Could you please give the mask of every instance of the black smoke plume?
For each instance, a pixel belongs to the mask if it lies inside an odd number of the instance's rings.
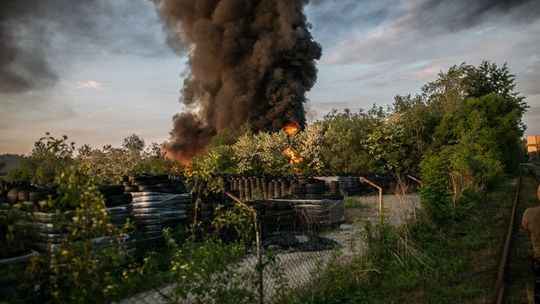
[[[177,50],[188,51],[190,72],[184,82],[180,101],[186,105],[188,112],[175,116],[171,139],[164,147],[170,157],[179,160],[188,160],[205,149],[215,133],[226,128],[237,128],[247,123],[254,130],[276,131],[292,121],[305,126],[305,95],[314,85],[317,73],[316,62],[321,56],[321,46],[313,40],[303,9],[309,0],[154,0],[167,32],[170,45]]]

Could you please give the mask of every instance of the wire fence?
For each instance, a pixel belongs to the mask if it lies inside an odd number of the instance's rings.
[[[250,205],[257,213],[257,219],[260,225],[261,241],[240,259],[232,263],[224,273],[214,273],[215,277],[225,281],[218,282],[216,289],[225,289],[215,294],[226,294],[226,289],[234,290],[231,295],[239,290],[252,296],[247,298],[254,303],[278,303],[292,292],[299,290],[309,294],[314,282],[323,274],[326,267],[332,263],[348,263],[361,256],[365,248],[364,236],[365,232],[364,227],[366,221],[375,222],[380,219],[379,209],[380,199],[378,189],[365,189],[362,193],[342,200],[318,199],[282,199],[262,200]],[[172,302],[201,303],[201,298],[196,297],[197,290],[187,291],[188,295],[181,298],[174,296],[178,291],[173,281],[169,284],[139,293],[124,299],[119,303],[168,303]],[[415,194],[407,193],[389,194],[382,196],[384,215],[391,224],[399,226],[419,203],[419,197]],[[222,298],[205,297],[204,303],[228,303]],[[239,303],[233,300],[229,303]],[[260,249],[261,255],[256,254]]]
[[[353,177],[296,179],[255,177],[251,178],[239,177],[222,181],[219,192],[203,192],[198,190],[211,187],[206,184],[195,185],[190,195],[183,190],[165,192],[170,185],[161,177],[158,186],[138,185],[139,191],[125,195],[122,186],[109,186],[100,188],[105,197],[109,222],[120,229],[131,220],[131,230],[121,235],[116,246],[111,238],[92,239],[88,246],[76,243],[55,243],[56,234],[62,237],[65,233],[60,224],[72,223],[72,217],[58,217],[62,213],[25,212],[15,211],[12,226],[16,228],[15,235],[39,252],[39,267],[35,276],[25,275],[30,281],[25,290],[34,289],[32,300],[49,299],[55,291],[59,301],[73,297],[82,299],[69,283],[56,287],[57,282],[73,282],[83,288],[94,288],[86,296],[94,303],[97,299],[119,303],[280,303],[294,295],[315,292],[317,280],[321,278],[329,265],[350,263],[362,255],[365,249],[365,222],[376,223],[384,215],[389,223],[396,226],[401,224],[419,204],[419,198],[414,192],[403,188],[397,191],[395,180]],[[6,294],[17,295],[21,282],[13,279],[9,289],[5,283],[0,290],[0,301]],[[21,264],[13,259],[0,260],[0,270],[8,274],[15,261],[19,268],[29,264],[30,256]],[[91,263],[99,273],[87,272],[85,263]],[[106,288],[116,289],[115,294],[108,298]],[[134,190],[135,177],[125,189]],[[81,277],[76,274],[85,272],[89,277]],[[106,275],[115,275],[108,280]]]

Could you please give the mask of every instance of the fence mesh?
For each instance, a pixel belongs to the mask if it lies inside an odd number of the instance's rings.
[[[230,283],[220,282],[215,288],[240,290],[250,294],[248,302],[278,303],[291,292],[300,290],[305,293],[309,293],[312,286],[330,263],[349,263],[354,259],[362,255],[365,248],[364,237],[364,226],[366,221],[375,222],[379,220],[379,198],[377,189],[366,188],[361,192],[341,200],[321,200],[311,199],[293,200],[289,199],[263,200],[253,206],[257,210],[262,230],[262,262],[257,255],[257,247],[252,248],[238,260],[231,263],[225,272],[213,275]],[[382,198],[384,215],[388,222],[399,226],[419,203],[419,196],[402,191],[401,193],[385,193]],[[140,292],[124,299],[119,303],[140,303],[201,302],[201,298],[195,295],[179,298],[175,294],[175,283],[171,282],[163,286]],[[221,294],[218,292],[203,299],[208,303],[216,303],[227,302],[211,296]],[[283,204],[293,206],[292,211],[284,207]]]

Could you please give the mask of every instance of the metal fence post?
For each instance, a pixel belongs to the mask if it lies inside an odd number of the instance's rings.
[[[252,214],[254,222],[255,227],[257,262],[258,280],[258,284],[259,304],[264,304],[264,283],[263,279],[264,275],[263,253],[261,231],[261,223],[259,219],[257,210],[247,204],[232,194],[226,191],[224,191],[226,195],[238,204],[242,208],[246,210]]]
[[[383,205],[383,201],[382,203],[383,197],[383,191],[382,187],[381,187],[368,179],[364,177],[361,177],[360,180],[363,183],[365,183],[369,185],[378,190],[378,200],[379,214],[381,219],[382,219]]]
[[[257,258],[258,262],[257,268],[258,270],[259,304],[264,304],[264,279],[263,281],[264,274],[263,253],[261,233],[261,223],[257,215],[257,210],[254,214],[255,225],[257,253]]]

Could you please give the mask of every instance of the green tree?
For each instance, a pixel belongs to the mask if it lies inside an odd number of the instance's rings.
[[[39,139],[35,144],[30,154],[21,160],[20,169],[10,173],[8,177],[12,180],[17,179],[25,180],[40,184],[45,184],[53,182],[56,176],[73,164],[73,153],[76,145],[72,142],[68,142],[68,138],[65,134],[60,138],[55,138],[48,131],[45,136]]]
[[[346,108],[343,113],[338,113],[335,109],[324,117],[322,121],[323,133],[323,138],[321,152],[321,156],[326,170],[332,172],[365,172],[369,171],[370,156],[364,144],[364,143],[375,127],[381,123],[384,116],[382,109],[375,107],[366,113],[362,109],[357,113],[353,113]]]
[[[139,136],[135,134],[132,134],[127,137],[123,139],[122,147],[130,151],[141,153],[145,147],[145,143],[143,139]]]
[[[378,125],[364,141],[366,148],[370,155],[369,165],[372,170],[379,173],[392,174],[402,174],[408,171],[412,165],[412,160],[408,153],[411,149],[407,145],[405,138],[405,131],[398,115],[391,117],[385,122]]]

